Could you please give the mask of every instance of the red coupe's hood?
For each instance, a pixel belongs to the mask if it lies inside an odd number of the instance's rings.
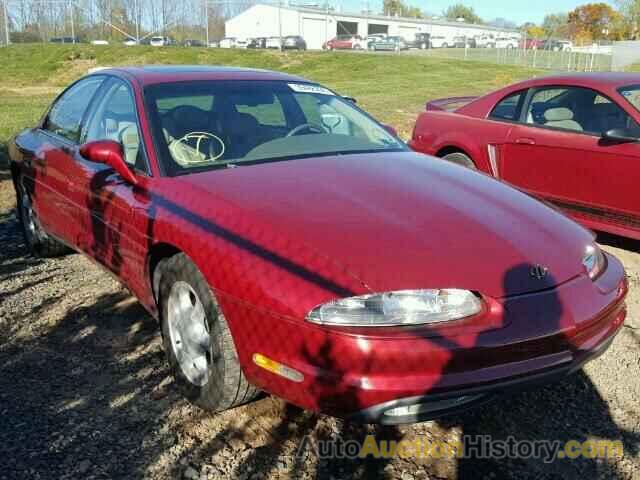
[[[280,245],[305,245],[345,268],[374,292],[418,288],[461,288],[479,291],[494,297],[500,297],[545,289],[568,280],[582,273],[581,259],[586,245],[593,240],[590,233],[565,217],[522,193],[484,175],[420,154],[408,152],[324,157],[277,162],[184,176],[176,180],[197,192],[202,192],[202,203],[221,202],[233,206],[234,214],[263,228],[268,227],[274,236],[288,239]],[[538,265],[548,268],[548,276],[536,279],[531,268]],[[278,255],[287,255],[286,247],[278,247]]]

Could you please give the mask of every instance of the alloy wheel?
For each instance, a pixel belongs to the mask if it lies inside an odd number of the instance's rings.
[[[189,381],[195,385],[202,386],[208,382],[208,373],[211,360],[211,349],[209,329],[204,308],[197,294],[189,284],[183,281],[177,281],[172,286],[168,299],[168,322],[171,347],[175,357],[182,372]]]

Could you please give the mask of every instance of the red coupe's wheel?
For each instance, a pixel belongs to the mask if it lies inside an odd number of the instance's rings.
[[[465,154],[461,152],[455,152],[442,156],[443,159],[471,169],[477,169],[472,159]]]

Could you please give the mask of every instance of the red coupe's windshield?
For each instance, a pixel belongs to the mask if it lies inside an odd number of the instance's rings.
[[[154,85],[145,89],[145,95],[157,142],[166,171],[169,175],[223,166],[300,157],[375,151],[396,151],[406,149],[405,145],[351,102],[316,84],[278,81],[197,81]]]

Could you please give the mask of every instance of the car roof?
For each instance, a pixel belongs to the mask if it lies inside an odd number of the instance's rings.
[[[184,81],[211,80],[229,80],[284,81],[309,82],[305,78],[273,71],[266,70],[224,66],[184,65],[154,65],[152,66],[139,66],[117,67],[100,70],[97,74],[111,74],[122,77],[134,78],[141,86],[162,83],[168,83]]]
[[[586,73],[571,73],[539,77],[535,79],[526,81],[520,84],[521,87],[526,87],[550,85],[556,84],[563,85],[572,85],[596,88],[612,88],[614,89],[629,85],[640,84],[640,74],[636,73],[616,72],[590,72]]]

